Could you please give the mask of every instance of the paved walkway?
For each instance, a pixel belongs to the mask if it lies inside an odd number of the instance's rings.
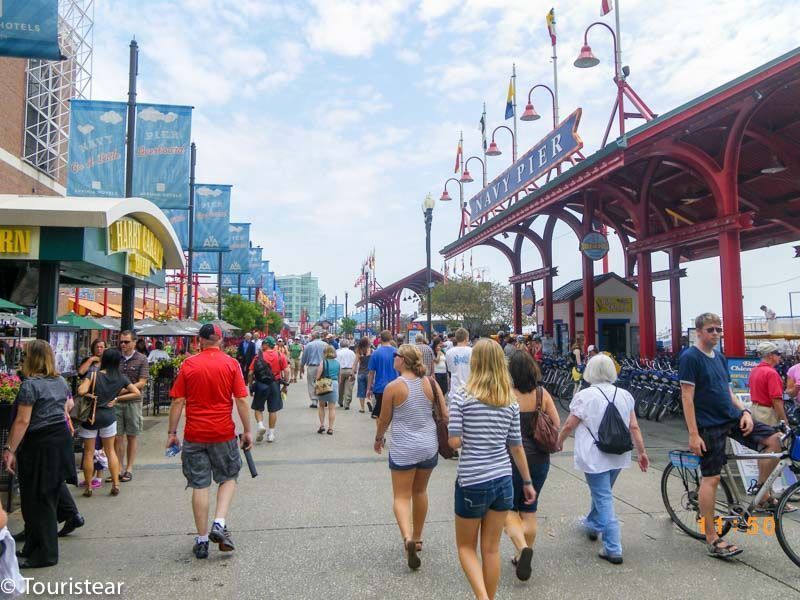
[[[120,497],[108,497],[108,485],[89,500],[74,492],[87,524],[62,542],[59,566],[26,573],[41,581],[122,581],[124,598],[244,598],[319,599],[471,598],[470,589],[459,566],[454,544],[453,495],[456,461],[441,461],[430,482],[430,505],[421,570],[411,573],[405,565],[398,531],[391,509],[390,478],[385,457],[373,454],[374,421],[357,410],[338,411],[335,436],[317,435],[316,411],[309,410],[304,385],[292,386],[285,410],[281,413],[276,443],[261,443],[253,450],[260,475],[252,480],[244,468],[228,522],[238,547],[234,553],[221,554],[212,546],[209,560],[199,561],[192,556],[193,528],[189,490],[185,490],[179,460],[163,457],[167,426],[167,415],[149,417],[139,466],[131,483],[123,484]],[[625,553],[625,565],[615,567],[596,558],[599,545],[580,536],[575,519],[587,509],[589,494],[581,475],[573,470],[570,454],[555,457],[540,503],[540,528],[534,556],[534,575],[528,583],[519,583],[505,557],[498,598],[689,598],[800,597],[800,571],[786,558],[774,537],[733,534],[746,550],[742,559],[728,564],[706,557],[703,546],[678,532],[670,523],[660,499],[658,468],[644,474],[632,469],[620,475],[615,491]],[[664,465],[667,450],[686,439],[679,423],[646,424],[646,438],[652,458]],[[503,557],[512,556],[512,544],[502,540]],[[11,531],[21,527],[18,513],[11,516]]]

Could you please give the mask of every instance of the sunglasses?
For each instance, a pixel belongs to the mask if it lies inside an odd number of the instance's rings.
[[[394,358],[401,357],[401,354],[400,354],[396,352],[392,354]]]
[[[119,344],[128,344],[133,343],[132,340],[119,340]]]
[[[722,327],[707,327],[709,328],[705,328],[705,331],[710,334],[713,333],[717,333],[721,334],[723,331]]]

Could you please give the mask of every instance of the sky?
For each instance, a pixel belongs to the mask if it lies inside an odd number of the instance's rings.
[[[512,63],[517,65],[518,113],[524,108],[526,90],[538,83],[553,84],[553,68],[544,15],[554,6],[557,20],[560,111],[562,119],[580,106],[584,113],[579,129],[587,156],[599,149],[614,99],[612,37],[594,28],[589,41],[602,64],[590,70],[573,68],[585,28],[598,19],[613,26],[613,13],[600,19],[600,0],[139,0],[96,0],[95,13],[92,99],[126,100],[128,45],[134,35],[140,47],[138,101],[194,105],[193,138],[198,147],[197,181],[232,184],[232,221],[252,222],[251,236],[278,275],[312,271],[329,300],[350,293],[351,303],[361,294],[353,287],[364,259],[375,249],[377,281],[385,285],[425,267],[425,233],[421,204],[428,192],[438,200],[445,180],[452,175],[459,133],[463,130],[465,158],[480,153],[479,118],[485,101],[489,131],[504,123],[505,102]],[[671,0],[667,2],[619,0],[623,62],[632,69],[628,82],[658,115],[667,111],[796,47],[800,4],[792,0]],[[757,316],[764,302],[781,314],[789,314],[789,291],[800,290],[799,263],[790,244],[742,254],[745,315]],[[681,280],[684,323],[703,310],[722,311],[718,259],[687,263],[688,278]],[[459,220],[458,202],[436,203],[432,228],[433,268],[444,266],[438,250],[457,239]],[[565,225],[555,230],[554,262],[559,268],[555,288],[581,275],[577,240]],[[518,147],[521,155],[551,129],[549,97],[537,91],[532,99],[543,119],[518,123]],[[472,251],[472,265],[486,278],[505,283],[512,270],[497,250],[483,247]],[[488,159],[489,181],[510,165],[510,136],[501,129],[495,138],[504,155]],[[659,331],[669,325],[668,283],[654,284]],[[623,271],[622,255],[615,236],[611,236],[611,270]],[[474,160],[469,167],[477,182],[464,186],[467,199],[480,190],[480,165]],[[534,249],[526,244],[522,271],[542,266]],[[667,268],[666,253],[653,255],[653,270]],[[800,313],[800,294],[793,296],[795,312]],[[416,308],[407,301],[404,313]]]

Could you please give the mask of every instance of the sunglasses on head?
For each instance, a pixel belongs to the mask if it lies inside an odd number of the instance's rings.
[[[720,335],[723,331],[722,327],[708,327],[704,330],[708,333],[720,333]]]
[[[401,357],[401,354],[397,353],[398,352],[394,352],[393,355],[394,358]]]

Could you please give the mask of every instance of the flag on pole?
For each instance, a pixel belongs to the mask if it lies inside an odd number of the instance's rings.
[[[481,132],[482,138],[483,149],[485,152],[487,148],[486,135],[486,116],[485,110],[481,117],[479,124],[479,128]]]
[[[507,101],[505,111],[505,120],[512,118],[514,115],[514,106],[513,102],[514,94],[514,79],[512,76],[509,82]]]
[[[607,14],[612,11],[613,7],[613,0],[601,0],[601,16],[603,16]]]
[[[460,170],[461,161],[463,154],[462,142],[459,140],[457,148],[457,153],[455,162],[454,173],[458,173]]]
[[[554,8],[550,8],[552,9],[547,13],[546,17],[546,21],[549,35],[551,39],[551,45],[556,47],[556,22]]]

